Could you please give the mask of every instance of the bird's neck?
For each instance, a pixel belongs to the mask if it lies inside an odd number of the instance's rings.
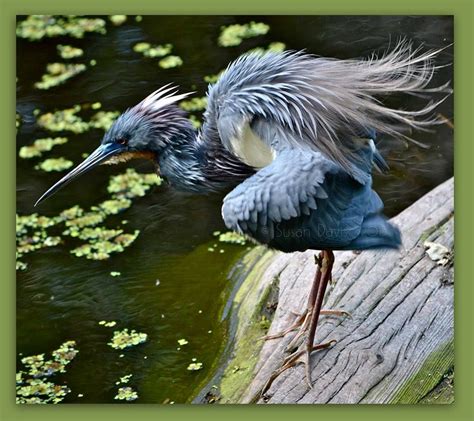
[[[179,190],[199,193],[222,192],[229,190],[253,174],[254,170],[237,160],[224,148],[220,142],[212,142],[198,141],[198,134],[194,129],[191,133],[182,133],[182,138],[176,139],[159,155],[158,161],[161,175],[166,178],[171,185]]]

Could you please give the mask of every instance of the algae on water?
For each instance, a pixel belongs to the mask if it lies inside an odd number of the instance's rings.
[[[123,24],[127,21],[127,15],[111,15],[110,17],[109,15],[109,19],[115,26],[119,26]]]
[[[58,45],[57,46],[57,50],[60,57],[66,60],[83,56],[84,51],[80,48],[74,47],[70,45],[64,45],[60,44]]]
[[[180,108],[181,108],[186,111],[191,112],[202,111],[206,108],[207,104],[207,98],[208,97],[205,96],[201,97],[195,97],[191,99],[182,101],[179,104]]]
[[[69,79],[81,73],[87,69],[86,65],[81,63],[77,64],[67,63],[56,63],[49,63],[46,68],[47,73],[42,76],[42,80],[40,82],[36,82],[34,86],[39,89],[46,90],[64,83]]]
[[[164,69],[179,67],[183,64],[183,61],[181,57],[174,55],[169,55],[159,61],[159,66]]]
[[[58,158],[50,158],[43,161],[34,167],[38,169],[48,172],[57,172],[64,171],[70,168],[74,165],[73,162],[62,157]]]
[[[150,58],[160,58],[170,54],[173,48],[173,45],[168,43],[161,45],[155,45],[145,42],[141,42],[134,45],[133,50],[138,53],[140,53],[144,56]]]
[[[68,142],[68,138],[64,137],[57,137],[53,138],[49,137],[50,138],[43,138],[35,140],[32,145],[24,146],[20,149],[19,154],[20,158],[27,159],[39,157],[45,152],[50,151],[54,146],[64,144]]]
[[[139,332],[133,329],[129,331],[130,330],[126,328],[121,331],[114,331],[113,339],[107,344],[115,349],[124,349],[141,344],[142,343],[146,342],[147,338],[147,334]]]
[[[218,39],[218,45],[224,47],[237,46],[245,39],[267,34],[270,28],[270,26],[264,23],[258,22],[260,23],[252,22],[245,24],[236,24],[221,28],[221,33]]]
[[[49,37],[70,36],[76,38],[83,38],[86,33],[96,33],[103,34],[107,33],[105,27],[106,23],[104,19],[98,18],[87,18],[75,16],[35,15],[30,15],[24,20],[17,23],[16,34],[18,37],[34,41],[40,40],[45,37]]]
[[[74,107],[58,111],[45,113],[38,117],[37,122],[38,125],[43,128],[53,132],[70,131],[76,134],[83,133],[89,130],[89,124],[76,114],[82,109],[79,105],[74,106]]]
[[[114,398],[114,399],[119,400],[133,401],[137,399],[138,399],[138,395],[136,391],[132,388],[128,386],[127,387],[123,387],[119,388],[117,394]]]
[[[52,381],[47,381],[48,378],[53,376],[58,373],[65,373],[66,367],[75,358],[79,351],[77,350],[75,341],[71,340],[65,342],[57,349],[52,352],[50,359],[45,359],[45,354],[32,355],[21,359],[24,369],[16,373],[16,402],[19,404],[46,404],[51,403],[56,404],[62,401],[71,391],[67,386],[53,383]]]
[[[109,184],[107,188],[108,192],[113,194],[117,198],[131,198],[144,196],[149,189],[154,185],[159,186],[162,182],[161,178],[156,173],[146,174],[137,173],[133,168],[128,168],[125,173],[114,176],[111,177]]]

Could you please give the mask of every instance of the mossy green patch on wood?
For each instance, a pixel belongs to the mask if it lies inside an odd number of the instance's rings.
[[[454,368],[454,342],[450,341],[431,354],[425,361],[419,371],[407,380],[390,403],[396,404],[400,403],[407,404],[413,404],[423,402],[423,398],[430,394],[440,383],[448,372]],[[453,394],[447,394],[445,401],[440,394],[440,398],[432,403],[450,403],[454,401]]]
[[[220,395],[219,403],[237,403],[252,379],[260,351],[263,345],[262,337],[266,332],[265,327],[262,323],[262,314],[267,318],[266,309],[269,297],[278,286],[276,279],[264,288],[261,287],[260,280],[271,261],[272,252],[261,247],[255,247],[243,258],[243,266],[251,269],[240,286],[233,300],[233,311],[237,320],[237,325],[232,355],[228,362],[219,385]]]

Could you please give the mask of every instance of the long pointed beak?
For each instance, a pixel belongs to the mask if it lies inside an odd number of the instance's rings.
[[[68,184],[74,179],[90,170],[110,157],[119,153],[122,151],[122,146],[115,144],[105,144],[101,145],[81,163],[51,187],[36,201],[35,206],[49,197]]]

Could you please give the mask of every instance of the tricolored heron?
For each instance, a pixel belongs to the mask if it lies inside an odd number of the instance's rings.
[[[314,345],[314,338],[326,288],[329,281],[334,260],[333,250],[358,250],[400,247],[400,231],[383,216],[383,203],[372,187],[372,169],[389,170],[374,142],[376,133],[407,138],[403,129],[423,129],[438,121],[430,114],[442,100],[429,103],[419,110],[409,111],[390,108],[380,101],[380,97],[393,93],[414,93],[444,91],[447,85],[432,90],[427,87],[436,68],[431,61],[439,51],[422,52],[412,49],[409,43],[401,42],[390,52],[364,60],[323,58],[300,52],[292,52],[243,55],[228,66],[216,84],[209,87],[202,129],[197,132],[177,103],[190,94],[178,94],[175,88],[168,85],[154,92],[135,106],[125,111],[105,134],[99,147],[84,161],[42,195],[37,204],[77,177],[101,163],[116,163],[136,158],[146,158],[154,162],[160,175],[178,189],[199,193],[230,191],[223,201],[222,216],[227,227],[278,250],[290,252],[312,249],[322,250],[317,260],[317,268],[306,311],[287,330],[266,339],[274,339],[300,326],[298,337],[307,332],[306,346],[289,356],[277,374],[302,360],[306,365],[306,378],[311,388],[310,355],[315,350],[329,347],[332,342]]]

